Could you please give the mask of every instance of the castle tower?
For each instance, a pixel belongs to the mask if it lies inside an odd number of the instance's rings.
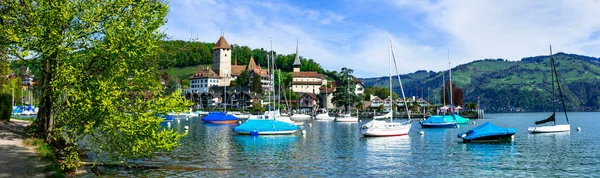
[[[229,86],[229,76],[231,76],[231,48],[228,43],[222,35],[218,40],[213,48],[213,66],[212,64],[213,71],[221,77],[221,79],[219,83],[219,86]]]

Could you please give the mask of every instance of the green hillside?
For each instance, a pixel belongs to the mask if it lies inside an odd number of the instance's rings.
[[[552,109],[551,97],[550,60],[548,56],[528,57],[515,62],[498,59],[493,60],[487,59],[460,65],[452,69],[452,81],[465,90],[465,102],[476,102],[476,97],[481,96],[481,106],[490,111],[511,111],[519,108],[528,111],[547,111]],[[566,100],[568,110],[581,111],[600,111],[600,72],[600,59],[596,58],[570,54],[559,53],[554,56],[556,60],[556,66]],[[416,96],[434,101],[438,101],[443,75],[448,73],[419,71],[409,74],[401,75],[407,96]],[[387,77],[361,79],[368,86],[383,86],[387,84]],[[397,86],[394,90],[399,93],[400,89]]]

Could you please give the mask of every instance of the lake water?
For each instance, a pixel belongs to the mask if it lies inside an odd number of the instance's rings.
[[[146,163],[165,167],[169,169],[137,170],[112,169],[104,170],[105,175],[113,176],[176,177],[240,177],[244,176],[261,177],[446,177],[497,177],[557,177],[600,177],[600,113],[569,113],[572,128],[571,132],[548,134],[528,134],[527,127],[534,125],[534,121],[547,118],[550,113],[511,113],[509,114],[487,114],[485,119],[472,119],[476,125],[463,125],[459,128],[437,129],[422,129],[415,120],[408,136],[377,138],[364,138],[359,132],[359,123],[341,123],[322,121],[310,121],[305,123],[306,134],[297,133],[293,135],[281,136],[247,136],[237,135],[231,130],[236,125],[211,125],[202,123],[200,118],[185,119],[173,122],[172,128],[183,132],[184,126],[190,126],[189,135],[181,140],[181,147],[173,152],[160,154]],[[518,129],[513,142],[497,144],[465,144],[455,135],[486,122],[491,122],[502,127],[512,127]],[[565,123],[563,113],[557,113],[557,121]],[[424,131],[424,135],[420,135],[418,131]],[[581,127],[581,131],[577,132],[577,127]]]

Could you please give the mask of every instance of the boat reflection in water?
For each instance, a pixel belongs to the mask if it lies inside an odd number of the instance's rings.
[[[238,135],[234,135],[233,137],[235,141],[240,147],[242,149],[246,151],[265,152],[277,152],[279,151],[284,152],[288,151],[289,147],[296,145],[299,140],[296,135],[278,135],[258,136]]]

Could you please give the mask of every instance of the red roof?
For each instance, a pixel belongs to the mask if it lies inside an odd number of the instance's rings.
[[[231,49],[229,45],[223,36],[221,36],[218,40],[213,48],[213,50],[216,49]]]
[[[314,81],[294,81],[293,80],[292,85],[320,85],[318,86],[322,85],[322,82]]]
[[[321,74],[316,73],[318,72],[312,71],[308,71],[306,72],[295,72],[293,73],[293,77],[306,78],[318,78],[322,79],[323,77],[323,75]]]
[[[205,78],[209,78],[220,79],[219,75],[218,75],[211,69],[207,67],[200,67],[196,72],[194,75],[190,76],[190,79]]]

